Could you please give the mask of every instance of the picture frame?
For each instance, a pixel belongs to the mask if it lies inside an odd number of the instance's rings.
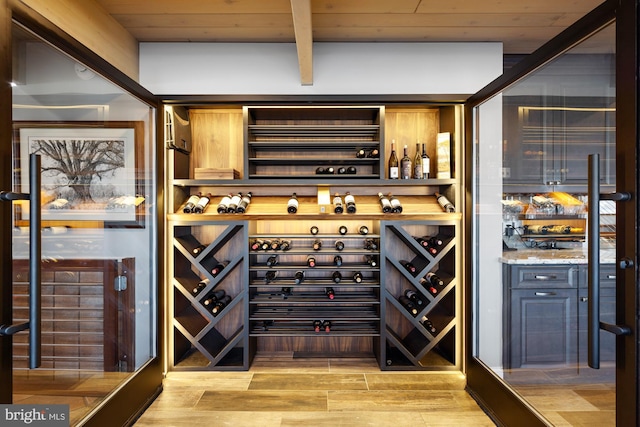
[[[15,186],[20,192],[28,193],[29,171],[29,154],[36,153],[41,155],[42,169],[42,225],[63,225],[79,227],[121,227],[144,228],[144,222],[144,167],[143,151],[144,145],[144,123],[136,121],[115,121],[111,122],[14,122]],[[17,220],[27,219],[28,210],[21,209]]]

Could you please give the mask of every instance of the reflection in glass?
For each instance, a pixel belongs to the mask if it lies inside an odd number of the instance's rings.
[[[155,204],[154,151],[155,129],[154,110],[82,64],[68,57],[15,24],[13,30],[13,59],[14,191],[24,191],[28,175],[26,159],[34,151],[42,156],[42,279],[43,283],[42,308],[42,367],[36,370],[28,370],[28,334],[17,334],[14,339],[14,403],[69,404],[71,423],[76,424],[119,385],[155,355],[155,326],[156,240],[156,222],[152,210]],[[24,321],[28,317],[27,294],[29,232],[28,203],[16,203],[14,208],[13,251],[14,322]]]
[[[580,407],[594,409],[588,393],[597,393],[606,410],[615,407],[615,344],[613,334],[601,332],[601,370],[588,368],[586,347],[587,285],[587,159],[589,154],[600,154],[601,192],[613,191],[615,183],[615,27],[610,25],[476,108],[474,118],[475,135],[473,249],[475,355],[552,423],[572,421],[558,415],[566,410],[579,417]],[[601,202],[601,321],[611,321],[615,314],[615,205],[610,202]],[[599,425],[615,425],[615,411],[602,411]]]

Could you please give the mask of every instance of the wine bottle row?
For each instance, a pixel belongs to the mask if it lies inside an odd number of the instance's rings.
[[[365,264],[372,268],[376,268],[378,265],[378,261],[376,257],[372,255],[364,255],[363,260]],[[279,264],[279,254],[273,254],[268,257],[264,265],[267,267],[273,267]],[[319,265],[316,260],[315,255],[308,255],[305,262],[307,267],[313,268]],[[339,255],[335,255],[333,258],[332,265],[340,268],[343,264],[343,258]]]
[[[287,251],[291,249],[293,244],[291,241],[279,239],[270,240],[256,239],[250,240],[250,249],[253,251],[266,251],[270,250],[279,251]],[[379,246],[379,240],[374,238],[365,238],[361,247],[366,250],[377,250]],[[311,244],[311,249],[316,252],[321,250],[323,247],[323,240],[319,239],[315,239]],[[335,240],[332,246],[336,251],[343,251],[346,247],[346,246],[343,240]],[[203,245],[198,251],[203,250],[205,246]]]
[[[232,300],[231,296],[226,293],[224,289],[217,289],[209,292],[202,300],[202,304],[216,317]],[[195,296],[201,293],[209,284],[209,279],[203,279],[193,288],[192,293]]]
[[[420,143],[416,143],[416,150],[413,162],[412,161],[408,154],[408,148],[406,144],[404,147],[404,154],[401,160],[399,162],[396,150],[395,140],[392,140],[391,151],[388,162],[388,175],[389,179],[429,179],[430,175],[430,159],[425,150],[425,144],[422,144],[422,153],[419,152]]]
[[[330,175],[337,174],[341,175],[348,174],[357,174],[357,169],[353,166],[345,167],[341,167],[335,168],[331,166],[327,167],[318,167],[315,171],[316,175]]]
[[[263,279],[266,284],[271,284],[277,280],[288,281],[293,280],[294,285],[301,285],[306,279],[306,274],[305,270],[297,270],[292,277],[279,277],[279,270],[272,269],[265,272]],[[343,282],[343,276],[342,272],[337,270],[332,273],[330,277],[326,276],[324,277],[314,277],[313,280],[317,280],[330,279],[332,282],[337,284]],[[346,276],[354,283],[359,284],[363,282],[364,278],[361,271],[352,271],[352,273]],[[312,269],[315,265],[315,260],[307,258],[307,262]]]
[[[229,194],[222,197],[217,207],[217,212],[220,214],[233,213],[245,213],[251,202],[252,192],[248,192],[245,194],[241,193],[234,194]],[[200,193],[197,195],[191,195],[184,204],[182,211],[187,214],[200,214],[205,212],[209,206],[212,196],[211,194],[203,195]]]

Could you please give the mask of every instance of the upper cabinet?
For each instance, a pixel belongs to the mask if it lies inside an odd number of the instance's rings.
[[[615,106],[609,98],[578,98],[570,105],[566,104],[567,99],[563,97],[563,105],[543,105],[530,97],[505,97],[505,129],[503,171],[505,183],[514,184],[541,184],[550,186],[565,185],[587,185],[587,162],[589,154],[599,154],[601,165],[601,184],[614,184],[615,170]]]

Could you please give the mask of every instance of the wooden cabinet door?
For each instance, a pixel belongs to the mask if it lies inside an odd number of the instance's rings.
[[[554,365],[563,366],[568,366],[577,362],[577,289],[539,289],[513,289],[511,295],[511,330],[509,347],[510,351],[509,361],[511,368],[518,368]]]

